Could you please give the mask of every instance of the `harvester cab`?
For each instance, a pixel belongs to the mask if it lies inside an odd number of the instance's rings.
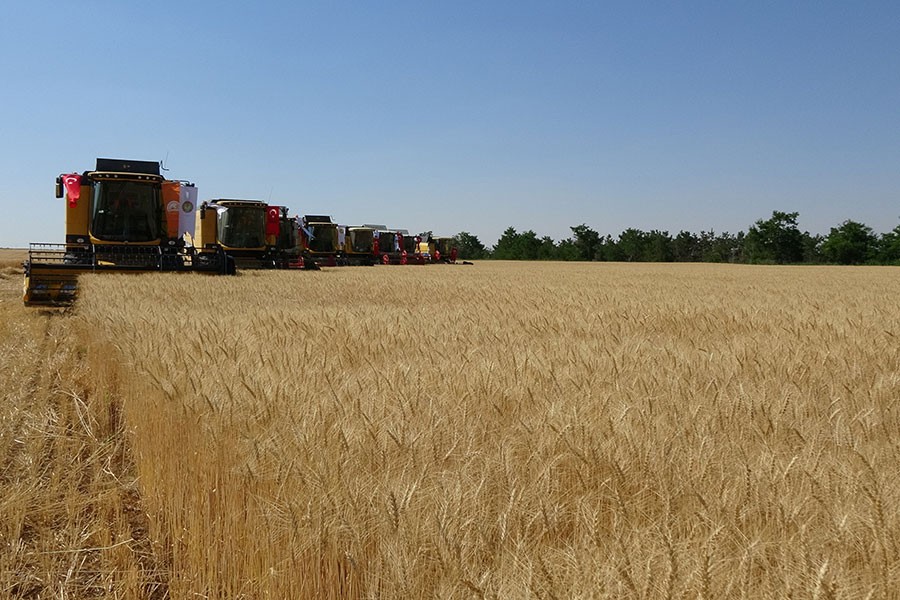
[[[406,263],[411,264],[425,264],[425,258],[420,251],[422,239],[421,236],[415,236],[409,233],[406,229],[397,231],[400,237],[402,257],[406,259]]]
[[[339,226],[332,221],[331,216],[315,215],[305,215],[301,220],[300,234],[304,250],[308,259],[318,266],[336,266],[342,259],[342,250],[339,239]]]
[[[196,188],[189,182],[166,180],[161,174],[158,162],[97,158],[96,170],[59,175],[56,181],[56,198],[65,198],[66,224],[65,244],[31,243],[25,267],[24,301],[26,305],[65,305],[71,303],[76,295],[78,274],[87,271],[143,272],[148,271],[194,271],[225,273],[227,265],[221,252],[199,257],[185,247],[184,237],[193,221],[196,202]]]
[[[431,263],[444,263],[455,264],[458,257],[458,250],[455,238],[451,237],[431,237],[428,242],[428,247]]]
[[[286,217],[286,207],[273,206],[258,200],[226,199],[215,199],[204,202],[200,207],[194,239],[194,243],[201,252],[215,251],[221,249],[233,260],[236,267],[249,269],[272,268],[279,266],[279,242],[282,237],[282,222]]]
[[[279,221],[279,233],[276,243],[276,267],[284,269],[305,268],[315,268],[306,265],[303,256],[300,234],[300,225],[298,216],[288,216],[288,207],[281,207],[281,215]]]
[[[397,230],[388,229],[385,225],[375,224],[365,224],[364,226],[374,229],[375,241],[373,251],[377,261],[383,264],[400,264],[404,262],[403,260],[402,237]]]
[[[344,257],[346,262],[351,265],[373,265],[375,260],[374,246],[375,240],[374,236],[375,232],[371,227],[361,226],[351,226],[345,228],[345,239],[343,251]]]

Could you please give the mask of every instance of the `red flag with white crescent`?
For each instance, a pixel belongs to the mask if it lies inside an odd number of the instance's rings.
[[[278,207],[269,206],[267,211],[266,230],[266,235],[278,235],[280,231],[280,226],[279,211]]]
[[[66,174],[62,175],[62,181],[66,189],[69,205],[69,207],[73,208],[77,206],[77,202],[80,196],[81,176],[74,173],[72,174]]]

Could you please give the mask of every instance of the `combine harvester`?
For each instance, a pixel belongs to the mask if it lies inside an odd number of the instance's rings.
[[[194,244],[200,253],[224,251],[239,269],[290,268],[303,268],[306,264],[300,251],[297,220],[287,216],[287,207],[269,205],[257,200],[216,199],[204,202],[200,207],[194,239]]]
[[[302,219],[300,226],[300,237],[304,253],[308,260],[318,266],[335,266],[343,261],[342,242],[338,225],[333,222],[330,216],[316,215],[305,215]]]
[[[426,264],[425,256],[421,253],[421,245],[422,239],[420,235],[413,236],[406,230],[398,230],[401,241],[401,248],[403,255],[406,259],[408,264],[418,264],[422,265]]]
[[[347,265],[359,265],[370,266],[374,264],[376,259],[375,254],[375,232],[371,227],[361,226],[339,226],[339,239],[342,235],[344,240],[343,247],[343,263]]]
[[[26,305],[68,305],[76,296],[78,274],[88,272],[121,272],[136,273],[154,271],[198,272],[218,274],[234,274],[234,266],[220,248],[205,249],[202,253],[186,245],[184,237],[194,229],[197,191],[193,184],[181,181],[170,181],[161,176],[159,162],[97,158],[95,170],[61,175],[56,179],[56,198],[66,198],[66,235],[64,244],[30,243],[28,259],[25,263],[24,301]]]
[[[427,254],[429,262],[434,263],[456,264],[458,256],[458,249],[455,245],[455,239],[452,237],[430,237],[427,243]],[[463,264],[472,264],[465,261]]]
[[[390,230],[385,225],[373,224],[366,224],[363,226],[374,230],[375,244],[374,243],[373,253],[376,257],[377,261],[383,264],[407,264],[407,254],[404,249],[403,235],[397,230]]]

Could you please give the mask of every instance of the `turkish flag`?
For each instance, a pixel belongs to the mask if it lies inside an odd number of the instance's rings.
[[[269,206],[267,210],[266,229],[266,235],[269,236],[271,235],[278,236],[280,231],[280,212],[279,207],[273,206]]]
[[[69,207],[74,208],[77,206],[77,202],[80,196],[81,176],[73,173],[74,174],[66,174],[62,175],[62,181],[65,187],[68,197]]]

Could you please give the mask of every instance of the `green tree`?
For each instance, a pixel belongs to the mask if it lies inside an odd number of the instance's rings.
[[[574,237],[574,244],[578,253],[578,260],[589,261],[594,260],[600,241],[600,234],[584,224],[573,227],[570,227]]]
[[[674,251],[673,240],[667,231],[652,230],[645,236],[642,260],[650,262],[670,262],[674,260]]]
[[[560,241],[557,246],[557,260],[568,261],[573,261],[582,260],[579,248],[578,247],[576,241],[571,238],[567,238]]]
[[[890,232],[883,234],[878,241],[877,248],[877,254],[879,262],[886,264],[900,264],[900,224]]]
[[[518,247],[517,247],[519,235],[515,228],[509,226],[503,233],[493,248],[492,254],[494,258],[502,260],[509,260],[517,258]]]
[[[494,247],[493,253],[493,257],[497,259],[508,260],[537,260],[541,245],[541,241],[535,232],[530,230],[518,234],[514,227],[509,227],[505,231]]]
[[[830,233],[825,238],[821,245],[821,252],[824,259],[829,262],[841,264],[860,264],[866,262],[874,257],[877,238],[871,228],[863,224],[850,220],[846,220],[838,228],[831,228]]]
[[[639,229],[629,228],[619,235],[617,246],[623,260],[631,262],[636,261],[640,261],[644,259],[647,243],[647,234]]]
[[[810,264],[817,264],[822,262],[822,256],[821,249],[824,238],[820,235],[811,235],[807,232],[804,232],[803,237],[803,262]]]
[[[487,257],[488,251],[482,242],[474,235],[468,232],[463,231],[454,236],[455,244],[458,249],[460,259],[467,260],[483,259]]]
[[[613,239],[611,235],[607,235],[600,240],[600,241],[595,252],[594,260],[609,261],[621,261],[625,259],[622,251],[617,240]]]
[[[711,230],[701,232],[699,239],[699,243],[701,255],[700,259],[704,262],[720,263],[739,262],[742,260],[745,234],[742,231],[735,235],[725,232],[718,234]]]
[[[673,250],[674,260],[682,262],[689,262],[698,261],[700,258],[698,243],[698,237],[693,233],[682,230],[676,236],[673,240]]]
[[[519,259],[526,260],[536,260],[539,258],[542,241],[538,238],[536,233],[532,230],[528,230],[520,234],[518,243],[519,247]]]
[[[548,236],[543,236],[540,240],[540,244],[538,247],[538,254],[537,258],[540,260],[557,260],[558,256],[558,249],[553,239]]]
[[[797,227],[798,212],[787,213],[774,210],[772,217],[767,220],[759,220],[749,228],[744,241],[744,248],[747,260],[756,263],[797,263],[803,260],[803,235]]]

